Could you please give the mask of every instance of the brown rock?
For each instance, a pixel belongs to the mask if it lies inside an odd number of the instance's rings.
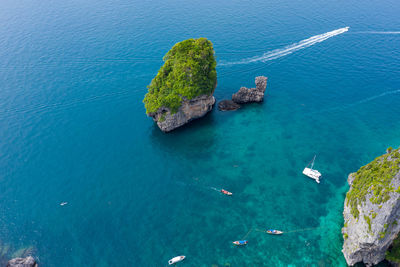
[[[261,76],[259,76],[255,78],[256,88],[251,88],[241,87],[239,91],[236,93],[232,95],[232,100],[237,103],[241,103],[258,102],[262,102],[264,97],[264,93],[266,88],[267,82],[267,77]]]
[[[231,100],[223,100],[218,103],[218,109],[222,111],[229,111],[236,110],[240,108],[240,105]]]

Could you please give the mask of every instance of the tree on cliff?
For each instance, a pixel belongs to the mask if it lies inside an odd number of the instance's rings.
[[[215,89],[217,77],[216,70],[216,61],[214,57],[214,52],[212,43],[204,37],[197,39],[190,39],[177,43],[172,48],[163,58],[165,62],[158,72],[156,76],[152,81],[148,87],[148,92],[143,100],[147,114],[155,112],[162,107],[170,109],[171,113],[175,113],[181,105],[183,98],[189,100],[204,94],[211,95]]]

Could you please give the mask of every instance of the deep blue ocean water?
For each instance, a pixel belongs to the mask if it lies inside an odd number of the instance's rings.
[[[399,0],[367,1],[313,0],[193,1],[171,0],[164,1],[108,0],[35,1],[3,0],[0,5],[0,260],[2,266],[10,257],[33,254],[42,266],[165,266],[169,259],[177,255],[187,255],[187,260],[178,266],[345,266],[341,251],[342,211],[347,175],[383,153],[388,146],[400,146],[400,4]],[[145,113],[142,101],[147,86],[162,64],[162,57],[175,43],[185,39],[206,37],[213,42],[218,63],[218,86],[215,92],[217,100],[228,98],[242,86],[253,86],[255,76],[264,75],[269,77],[264,104],[250,104],[235,112],[221,112],[215,109],[204,118],[169,134],[162,133]],[[317,154],[315,167],[324,174],[320,185],[302,175],[301,170]],[[289,232],[282,236],[269,236],[259,230],[274,228]],[[233,247],[231,242],[245,237],[250,243],[245,247]],[[229,198],[216,191],[223,187],[235,194]],[[348,31],[332,36],[330,32],[350,26]]]

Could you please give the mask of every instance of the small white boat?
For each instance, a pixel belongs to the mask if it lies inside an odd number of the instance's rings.
[[[68,202],[64,202],[60,203],[60,206],[63,206],[68,204]]]
[[[303,174],[313,179],[318,183],[320,183],[319,177],[320,179],[321,174],[318,170],[314,170],[313,168],[316,155],[315,155],[313,159],[306,167],[303,171]],[[311,162],[311,165],[309,169],[308,166],[310,165]]]
[[[168,261],[169,265],[172,265],[184,260],[185,258],[185,256],[178,256],[176,257],[175,257],[171,259]]]
[[[283,234],[283,231],[272,229],[268,229],[267,232],[268,234],[279,235]]]

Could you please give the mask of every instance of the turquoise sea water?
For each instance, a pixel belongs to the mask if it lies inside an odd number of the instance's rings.
[[[32,253],[42,266],[165,266],[170,258],[180,254],[188,256],[181,266],[345,266],[341,251],[342,210],[348,174],[383,153],[388,146],[400,146],[400,3],[396,0],[372,1],[307,0],[294,2],[286,0],[222,1],[146,1],[108,0],[36,1],[2,0],[0,11],[0,259],[2,266],[9,257]],[[162,57],[174,43],[192,37],[207,37],[213,42],[218,62],[218,86],[215,92],[217,100],[228,98],[242,86],[253,87],[255,75],[269,76],[265,100],[263,104],[250,104],[235,112],[221,112],[215,109],[204,118],[169,134],[162,133],[146,115],[142,102],[148,84],[162,64]],[[317,154],[315,167],[324,174],[320,185],[301,175],[302,168]],[[270,236],[258,231],[266,228],[274,228],[290,232],[282,236]],[[349,26],[349,31],[325,39],[320,35]],[[245,247],[233,247],[231,242],[245,237],[250,243]],[[216,191],[223,187],[235,194],[227,198]]]

